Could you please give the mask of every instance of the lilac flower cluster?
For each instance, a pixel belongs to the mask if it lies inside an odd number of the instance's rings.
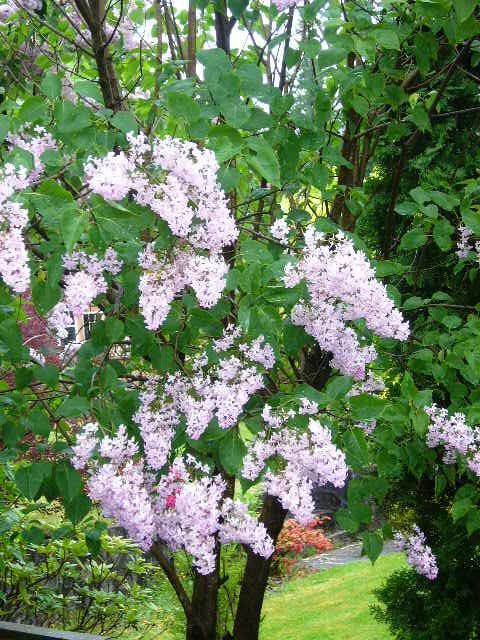
[[[199,255],[187,247],[177,248],[168,256],[160,257],[154,252],[153,244],[148,244],[139,257],[139,263],[144,270],[139,283],[140,298],[139,303],[147,328],[155,330],[161,326],[167,316],[175,296],[189,285],[194,290],[200,305],[205,308],[210,308],[217,303],[226,284],[226,276],[228,268],[223,258],[216,253],[209,256]]]
[[[55,140],[41,127],[35,127],[34,131],[35,135],[28,137],[26,132],[28,125],[16,135],[10,134],[6,138],[10,146],[14,144],[30,152],[33,156],[34,168],[29,174],[24,167],[17,168],[7,163],[0,172],[0,275],[6,284],[16,293],[23,293],[28,289],[30,281],[30,270],[28,264],[28,255],[23,236],[23,232],[28,222],[28,211],[19,203],[10,200],[16,193],[24,190],[29,186],[37,182],[44,168],[40,158],[45,150],[56,147]]]
[[[186,422],[186,433],[193,439],[199,439],[212,420],[216,418],[221,429],[229,429],[237,423],[244,407],[252,395],[263,387],[263,378],[257,367],[260,363],[266,370],[274,365],[273,349],[259,338],[249,345],[241,344],[239,349],[242,354],[242,360],[234,355],[223,358],[215,365],[208,368],[208,358],[200,358],[193,362],[193,373],[192,377],[179,373],[169,376],[161,387],[157,379],[152,379],[140,395],[140,408],[132,418],[138,424],[145,448],[147,462],[152,469],[161,469],[167,461],[175,431],[183,415]],[[230,335],[231,329],[227,329],[226,336]]]
[[[296,285],[303,279],[307,282],[310,301],[300,301],[292,311],[292,323],[303,326],[305,330],[316,339],[322,349],[333,354],[332,366],[358,380],[364,379],[365,367],[375,359],[377,354],[373,345],[362,345],[353,327],[347,323],[364,318],[368,328],[379,336],[406,340],[409,334],[409,327],[387,294],[385,286],[375,278],[375,273],[364,254],[354,248],[353,242],[340,233],[329,239],[309,226],[305,234],[305,246],[297,265],[288,264],[285,269],[284,282],[288,288]]]
[[[453,465],[458,455],[466,459],[467,466],[475,475],[480,476],[480,432],[479,428],[473,428],[466,424],[466,418],[465,414],[458,412],[451,416],[448,415],[448,411],[433,404],[433,406],[423,408],[431,420],[427,434],[427,445],[431,448],[439,446],[444,446],[443,463]]]
[[[28,211],[17,202],[12,202],[8,200],[15,192],[25,189],[29,184],[26,170],[24,168],[16,169],[12,164],[6,164],[0,174],[0,274],[5,283],[16,293],[23,293],[28,289],[30,280],[30,270],[28,264],[28,255],[23,236],[23,231],[28,222]]]
[[[118,258],[114,248],[108,247],[102,260],[95,254],[86,254],[82,250],[63,257],[63,265],[68,272],[64,279],[64,300],[56,304],[48,318],[49,324],[53,327],[60,338],[67,336],[66,327],[72,324],[72,316],[78,316],[87,312],[94,299],[99,295],[107,292],[107,283],[103,272],[108,272],[114,275],[118,274],[122,267],[122,263]]]
[[[424,534],[417,525],[413,525],[413,534],[407,537],[400,533],[395,533],[395,541],[398,549],[406,551],[408,563],[413,566],[418,574],[424,576],[431,581],[437,578],[438,570],[436,559],[431,548],[426,543],[426,538]]]
[[[56,141],[53,137],[45,128],[38,125],[33,128],[34,135],[30,134],[31,125],[27,124],[22,126],[17,133],[9,133],[6,138],[7,142],[11,147],[16,146],[26,151],[32,155],[34,168],[29,175],[29,183],[31,184],[37,181],[43,173],[45,168],[41,158],[44,151],[57,149]]]
[[[37,11],[42,8],[42,4],[41,0],[19,0],[15,1],[11,0],[7,0],[7,2],[0,3],[0,26],[2,26],[2,23],[15,14],[23,8],[30,12]]]
[[[97,436],[98,425],[88,424],[77,438],[77,443],[73,448],[73,464],[78,469],[88,468],[90,476],[86,486],[90,498],[99,503],[105,516],[115,518],[128,532],[129,536],[145,550],[149,549],[156,540],[164,542],[173,551],[183,549],[192,556],[196,567],[200,573],[207,574],[214,570],[216,559],[216,537],[224,544],[232,542],[250,545],[255,553],[268,558],[274,551],[273,543],[267,533],[265,526],[248,513],[247,506],[238,501],[224,498],[226,484],[220,475],[211,475],[209,469],[190,456],[175,459],[168,472],[158,482],[142,458],[138,458],[138,445],[128,437],[124,425],[120,426],[115,437],[105,437],[100,440]],[[99,461],[98,456],[104,459],[103,463]]]
[[[273,4],[276,6],[279,11],[282,11],[286,9],[294,6],[297,4],[298,0],[272,0]]]
[[[140,304],[148,329],[157,330],[166,318],[173,300],[185,287],[190,286],[194,289],[200,305],[209,308],[218,302],[225,284],[225,278],[228,268],[221,254],[221,249],[237,240],[238,232],[235,222],[229,211],[225,195],[217,183],[218,164],[213,153],[192,143],[168,137],[149,143],[144,135],[127,134],[130,145],[129,152],[111,153],[102,158],[90,158],[85,167],[85,178],[90,190],[109,200],[122,200],[129,192],[138,204],[148,207],[168,224],[172,232],[178,239],[176,247],[167,255],[156,255],[153,245],[148,245],[140,255],[139,261],[144,270],[140,283]]]
[[[256,554],[268,558],[274,551],[273,543],[264,526],[248,513],[247,507],[238,500],[222,499],[227,486],[220,475],[195,477],[195,473],[189,472],[184,461],[178,457],[174,462],[168,474],[161,479],[157,489],[158,498],[154,500],[156,515],[156,523],[159,537],[168,544],[172,551],[183,548],[193,556],[196,567],[201,574],[211,573],[215,567],[215,535],[224,544],[235,542],[249,545]],[[200,470],[205,471],[201,466]]]
[[[457,257],[461,260],[465,260],[469,256],[470,252],[476,252],[477,256],[477,260],[480,260],[480,241],[474,241],[473,238],[474,233],[471,229],[463,225],[459,227],[460,236],[457,242],[457,248],[456,253]]]
[[[273,238],[283,245],[288,246],[288,238],[290,229],[286,218],[278,218],[270,227],[270,232]]]
[[[242,474],[246,479],[255,480],[263,470],[268,459],[274,457],[281,461],[281,470],[275,472],[268,470],[265,476],[265,490],[271,495],[278,497],[284,508],[290,511],[300,523],[306,524],[313,519],[314,504],[311,490],[317,485],[321,486],[330,483],[337,487],[344,486],[348,471],[344,454],[333,444],[330,430],[315,420],[310,419],[307,432],[300,433],[296,428],[288,428],[286,422],[297,414],[292,411],[272,415],[271,408],[265,409],[262,415],[268,426],[275,429],[269,433],[265,430],[259,433],[250,446],[244,461]],[[280,431],[281,426],[285,427]]]

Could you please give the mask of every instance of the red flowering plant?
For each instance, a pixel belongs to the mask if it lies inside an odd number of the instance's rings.
[[[331,549],[333,545],[326,536],[322,527],[329,519],[328,517],[314,518],[304,527],[293,518],[287,519],[279,536],[276,545],[272,565],[272,571],[274,575],[282,576],[291,574],[293,566],[299,559],[313,555],[322,553]]]

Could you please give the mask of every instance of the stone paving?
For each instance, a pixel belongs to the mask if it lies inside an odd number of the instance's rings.
[[[368,560],[367,556],[361,556],[362,542],[354,542],[342,547],[328,551],[322,554],[301,560],[299,564],[310,571],[319,571],[343,565],[361,560]],[[396,552],[397,550],[393,542],[387,542],[384,547],[381,555]]]

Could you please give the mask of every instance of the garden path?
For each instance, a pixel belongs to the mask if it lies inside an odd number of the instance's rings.
[[[319,571],[332,568],[333,567],[340,566],[361,560],[369,560],[366,556],[361,556],[362,542],[353,542],[342,547],[336,548],[318,555],[303,559],[298,564],[311,571]],[[386,543],[381,555],[393,553],[398,551],[393,541]]]

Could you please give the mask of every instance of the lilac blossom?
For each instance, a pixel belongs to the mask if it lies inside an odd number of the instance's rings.
[[[250,446],[244,459],[243,476],[254,481],[263,469],[268,458],[276,456],[284,461],[285,467],[277,472],[267,471],[265,478],[265,487],[268,494],[278,497],[283,507],[291,512],[299,522],[306,524],[313,519],[313,507],[312,490],[314,486],[330,483],[339,488],[345,484],[348,471],[345,460],[345,455],[333,444],[330,430],[317,421],[310,418],[307,432],[302,433],[286,427],[281,431],[274,431],[268,436],[265,431],[259,433]]]
[[[298,0],[272,0],[272,3],[277,7],[278,11],[283,11],[288,8],[296,6]]]
[[[81,470],[85,469],[94,451],[99,444],[99,440],[97,436],[98,428],[98,424],[94,423],[87,423],[77,435],[76,438],[76,444],[72,448],[72,463],[75,469]]]
[[[208,368],[208,359],[200,358],[194,362],[194,373],[191,377],[178,373],[169,375],[162,386],[154,379],[149,382],[146,389],[140,396],[141,406],[133,418],[139,425],[144,442],[148,443],[146,455],[150,465],[156,469],[161,468],[166,462],[175,428],[183,415],[186,422],[186,433],[193,439],[199,439],[212,420],[216,418],[221,429],[229,429],[238,422],[245,405],[254,393],[263,388],[264,384],[262,376],[246,353],[241,360],[234,356],[223,358],[215,365]]]
[[[305,247],[296,265],[289,264],[285,267],[284,282],[286,287],[293,287],[305,279],[308,289],[310,301],[301,301],[292,309],[292,322],[305,328],[307,332],[315,338],[322,349],[332,354],[332,366],[358,380],[364,379],[366,366],[375,360],[377,354],[374,346],[363,344],[349,323],[363,318],[368,328],[379,336],[406,340],[409,334],[409,327],[388,296],[384,285],[375,278],[375,274],[363,253],[354,249],[353,242],[340,233],[330,239],[310,226],[305,233]]]
[[[400,533],[395,533],[395,541],[398,549],[406,551],[408,563],[413,566],[418,574],[424,576],[430,580],[435,580],[438,574],[438,569],[435,557],[430,546],[426,545],[426,538],[424,534],[417,525],[413,525],[413,534],[407,537]]]
[[[286,218],[280,218],[275,221],[270,227],[270,232],[273,238],[279,242],[280,244],[288,246],[288,242],[289,228],[288,223]]]
[[[427,444],[431,449],[440,445],[444,447],[444,455],[443,459],[446,464],[452,464],[455,460],[457,454],[465,456],[471,448],[475,441],[475,434],[473,429],[466,424],[466,416],[462,413],[458,412],[449,418],[447,409],[439,408],[434,404],[424,409],[431,420],[427,434]]]
[[[33,128],[34,135],[28,132],[32,125],[28,123],[21,127],[17,133],[8,133],[6,140],[10,146],[16,146],[30,153],[33,157],[34,169],[29,175],[29,183],[31,184],[37,181],[43,173],[45,168],[40,156],[47,150],[54,150],[58,148],[55,140],[51,134],[45,128],[38,125]]]
[[[87,254],[82,251],[78,251],[63,257],[63,266],[70,272],[64,278],[64,299],[55,305],[48,318],[49,324],[56,332],[59,337],[67,337],[66,327],[72,324],[72,316],[79,316],[88,311],[91,304],[98,295],[106,293],[107,289],[107,282],[104,275],[106,271],[114,275],[118,274],[123,264],[118,258],[116,252],[110,247],[106,251],[102,260],[95,254]]]
[[[471,238],[473,235],[473,231],[469,228],[463,225],[459,227],[460,236],[457,242],[457,247],[456,254],[459,259],[463,260],[467,258],[469,254],[473,249],[471,245]]]
[[[427,433],[427,445],[431,448],[439,446],[444,446],[443,463],[452,465],[458,457],[465,459],[467,466],[475,475],[480,476],[480,432],[479,428],[473,428],[466,424],[466,418],[465,414],[458,412],[449,417],[448,411],[433,404],[432,406],[423,408],[431,420]]]
[[[153,243],[149,245],[139,254],[139,264],[144,269],[140,281],[140,307],[148,329],[157,330],[165,320],[175,297],[188,286],[194,290],[200,306],[210,308],[218,302],[225,286],[228,267],[221,253],[222,249],[235,241],[238,235],[238,229],[228,208],[226,198],[217,181],[218,164],[213,153],[193,143],[172,138],[155,139],[151,144],[144,135],[126,134],[130,145],[128,152],[110,153],[102,158],[90,158],[84,167],[86,184],[95,193],[108,200],[121,201],[128,193],[139,205],[147,207],[166,222],[177,239],[176,246],[168,253],[155,251]]]

